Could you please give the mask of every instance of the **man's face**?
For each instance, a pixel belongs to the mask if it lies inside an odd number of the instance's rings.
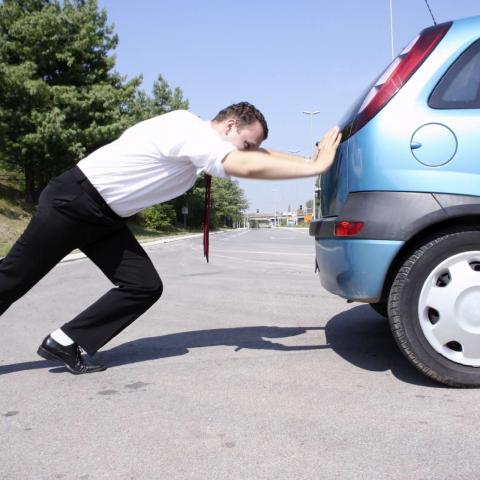
[[[256,121],[249,125],[244,126],[239,129],[237,127],[237,119],[229,119],[225,121],[223,132],[224,139],[233,145],[239,150],[251,150],[259,147],[263,140],[263,129],[259,121]]]

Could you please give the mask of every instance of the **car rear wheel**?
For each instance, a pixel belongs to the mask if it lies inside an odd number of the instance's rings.
[[[398,272],[391,288],[388,304],[388,311],[392,332],[401,350],[414,366],[431,378],[442,383],[459,387],[474,387],[480,385],[480,230],[465,229],[444,234],[425,242],[404,263]]]

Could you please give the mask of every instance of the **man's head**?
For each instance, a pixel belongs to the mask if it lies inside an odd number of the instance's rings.
[[[242,102],[228,106],[220,111],[212,121],[212,125],[226,141],[231,142],[238,150],[248,150],[258,148],[262,142],[268,135],[268,127],[265,119],[262,113],[251,104],[247,102]]]

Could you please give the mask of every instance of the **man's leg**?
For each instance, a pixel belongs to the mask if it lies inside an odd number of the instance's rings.
[[[0,315],[6,311],[12,303],[19,299],[29,290],[67,254],[75,247],[76,239],[70,225],[66,225],[62,216],[53,209],[46,206],[40,206],[39,210],[33,216],[25,231],[14,245],[9,253],[0,263]]]
[[[100,348],[130,324],[149,308],[160,298],[163,288],[161,280],[151,261],[144,250],[127,227],[124,228],[99,241],[82,248],[83,252],[91,259],[116,286],[75,318],[61,327],[62,331],[76,342],[88,353],[92,355]]]

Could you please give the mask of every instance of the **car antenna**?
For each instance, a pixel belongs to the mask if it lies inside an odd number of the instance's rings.
[[[437,25],[437,23],[435,19],[429,4],[428,1],[429,0],[425,0],[425,2],[426,4],[433,21],[434,25]]]

